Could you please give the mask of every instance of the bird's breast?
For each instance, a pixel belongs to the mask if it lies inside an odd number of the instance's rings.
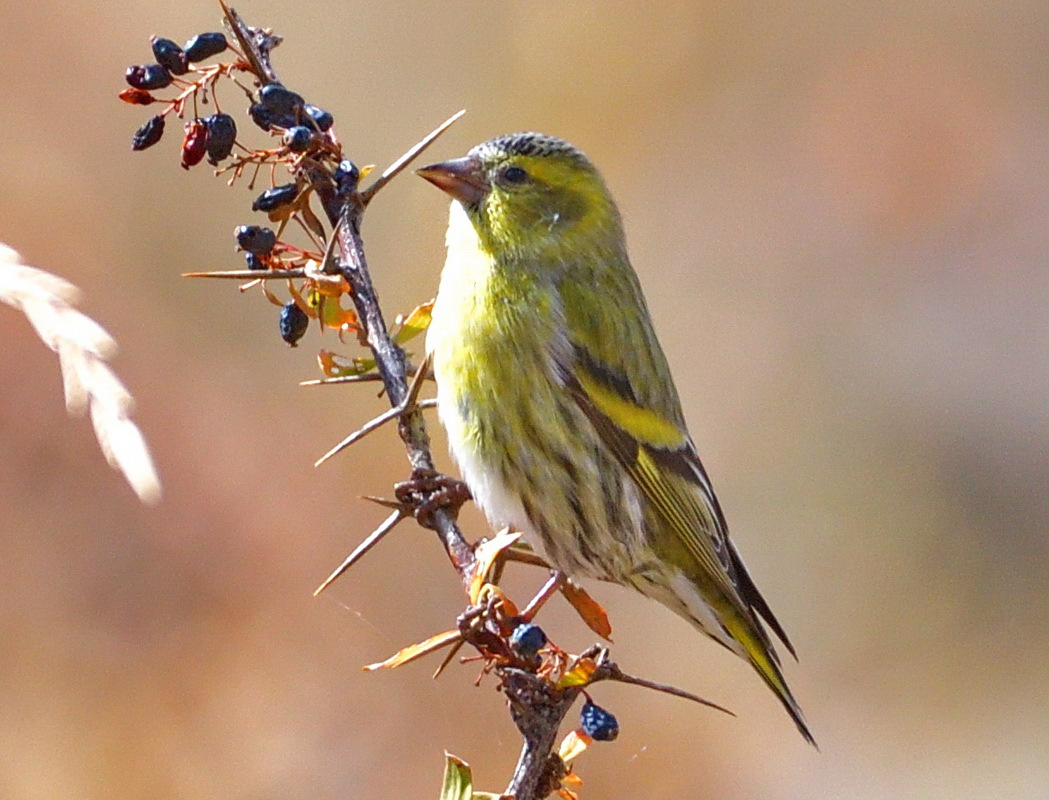
[[[564,330],[556,289],[535,279],[526,266],[506,262],[481,249],[466,217],[454,209],[448,235],[448,254],[426,339],[438,385],[439,415],[447,433],[451,450],[475,496],[493,520],[523,526],[527,525],[506,483],[516,483],[510,476],[532,473],[535,445],[542,440],[565,398],[555,379],[551,356]]]

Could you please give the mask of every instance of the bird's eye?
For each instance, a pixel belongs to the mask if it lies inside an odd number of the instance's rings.
[[[525,183],[529,179],[529,175],[521,166],[511,165],[500,170],[499,176],[502,182],[509,184],[513,184],[517,185]]]

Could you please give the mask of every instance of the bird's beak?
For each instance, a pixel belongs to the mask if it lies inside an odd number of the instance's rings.
[[[478,206],[491,188],[484,174],[481,161],[472,155],[427,166],[417,170],[417,174],[429,181],[466,206]]]

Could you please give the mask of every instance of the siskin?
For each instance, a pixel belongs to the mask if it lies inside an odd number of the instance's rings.
[[[600,579],[631,587],[660,602],[748,662],[781,701],[807,741],[816,744],[789,688],[762,618],[793,655],[794,649],[749,575],[732,541],[709,479],[687,431],[678,395],[627,252],[619,212],[598,171],[581,151],[560,139],[535,133],[517,133],[482,143],[461,158],[425,167],[417,173],[453,197],[447,239],[448,252],[426,342],[437,381],[439,413],[454,456],[476,500],[493,524],[522,530],[564,574]]]

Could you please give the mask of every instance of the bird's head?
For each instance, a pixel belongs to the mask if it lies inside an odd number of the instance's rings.
[[[599,173],[583,153],[563,140],[529,131],[500,137],[476,146],[464,157],[428,166],[418,170],[418,174],[443,190],[461,204],[474,227],[483,248],[496,256],[514,254],[529,257],[558,257],[560,252],[571,253],[598,244],[622,241],[619,216],[614,203]]]

